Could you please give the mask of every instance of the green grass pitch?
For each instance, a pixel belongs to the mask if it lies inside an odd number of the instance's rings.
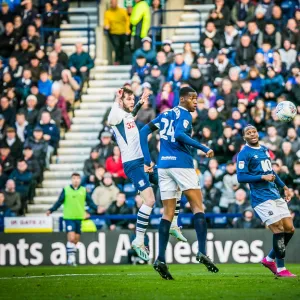
[[[264,299],[278,299],[283,300],[300,299],[300,269],[300,265],[288,265],[289,269],[299,276],[295,278],[278,279],[273,276],[270,271],[258,264],[252,265],[223,264],[219,266],[221,271],[217,274],[208,273],[203,265],[170,265],[170,270],[175,279],[174,281],[165,281],[153,270],[151,265],[143,266],[91,266],[65,267],[0,267],[0,299],[77,299],[140,299],[144,300],[149,299],[238,299],[244,300],[249,299],[257,300]]]

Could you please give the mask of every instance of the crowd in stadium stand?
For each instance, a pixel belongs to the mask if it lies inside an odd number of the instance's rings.
[[[293,191],[293,197],[289,204],[296,227],[300,225],[299,219],[300,207],[300,9],[298,1],[247,0],[235,1],[215,0],[215,6],[210,12],[199,41],[200,52],[196,54],[191,43],[185,43],[181,53],[174,53],[171,40],[163,40],[161,46],[152,45],[151,35],[147,36],[150,26],[147,22],[152,12],[160,8],[160,0],[155,0],[150,8],[146,1],[137,0],[134,7],[125,9],[117,7],[117,1],[112,1],[112,7],[105,13],[105,27],[116,53],[115,64],[124,64],[127,60],[132,64],[131,79],[125,85],[133,90],[137,101],[144,90],[150,91],[149,103],[145,103],[138,115],[136,123],[141,128],[158,114],[178,105],[180,87],[190,86],[198,92],[198,110],[193,114],[194,138],[213,149],[216,157],[210,160],[200,151],[194,150],[195,165],[201,183],[206,213],[240,213],[244,216],[238,219],[222,218],[211,220],[210,225],[214,227],[259,228],[264,227],[251,210],[248,185],[238,183],[236,172],[236,156],[243,146],[242,129],[249,123],[255,125],[259,132],[261,143],[269,148],[273,167],[280,177]],[[100,135],[100,144],[92,151],[90,159],[86,161],[84,170],[87,182],[94,188],[92,195],[94,201],[102,207],[102,213],[128,213],[128,207],[133,213],[140,200],[128,187],[120,159],[120,151],[115,145],[111,132],[104,117],[104,128]],[[283,123],[278,121],[274,110],[277,103],[286,100],[292,101],[297,107],[299,113],[292,123]],[[155,133],[149,141],[151,150],[152,160],[156,163],[159,150],[159,135]],[[191,212],[189,204],[183,197],[181,205],[181,212]],[[128,59],[125,44],[130,42],[131,31],[132,54]],[[155,213],[161,213],[161,204],[156,190],[157,200]],[[154,26],[161,25],[161,19],[153,18]],[[130,222],[124,222],[118,227],[127,229]],[[118,189],[127,195],[126,201],[118,193]],[[142,19],[136,14],[143,14],[144,19],[138,25],[136,21]],[[161,41],[161,33],[157,32],[156,41]],[[113,24],[116,17],[121,22]],[[190,226],[189,220],[184,226]],[[139,5],[143,10],[137,11]],[[107,195],[103,201],[102,194]]]
[[[82,43],[76,44],[76,51],[70,57],[63,51],[58,30],[61,24],[70,22],[66,13],[69,7],[68,0],[37,1],[29,0],[12,0],[8,1],[0,0],[0,7],[0,166],[0,190],[4,191],[0,198],[4,197],[4,204],[0,204],[2,215],[8,216],[24,214],[28,202],[32,203],[36,187],[43,181],[43,171],[49,167],[51,157],[56,151],[60,139],[61,129],[65,131],[70,128],[74,101],[79,100],[82,87],[94,63],[89,54],[83,51]],[[42,27],[52,28],[52,31],[41,32]]]

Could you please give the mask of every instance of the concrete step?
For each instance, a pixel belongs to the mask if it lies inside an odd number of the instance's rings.
[[[54,187],[56,188],[37,188],[36,191],[36,196],[60,196],[58,195],[62,192],[62,188]],[[69,183],[70,185],[70,180]]]
[[[63,42],[66,43],[64,39],[66,38],[77,37],[88,37],[88,32],[86,31],[61,31],[60,34],[60,38],[63,39]],[[90,37],[94,37],[95,35],[94,31],[90,31]]]
[[[177,42],[181,42],[179,41],[185,42],[189,41],[190,42],[195,42],[199,41],[199,35],[176,35],[172,37],[172,41]]]
[[[43,204],[45,204],[49,205],[49,209],[50,207],[50,206],[54,204],[58,199],[58,197],[54,196],[37,196],[39,197],[34,197],[34,205]]]
[[[67,148],[72,147],[95,147],[98,143],[99,145],[99,141],[98,139],[90,140],[82,140],[78,139],[80,140],[64,140],[60,141],[59,147],[65,147]]]
[[[110,88],[96,88],[92,87],[94,88],[88,88],[87,91],[88,94],[98,94],[96,95],[103,94],[110,94],[115,95],[116,91],[117,93],[118,87]]]
[[[70,20],[70,23],[75,25],[74,26],[74,28],[76,24],[84,24],[88,25],[87,15],[71,15],[69,16]],[[97,24],[97,15],[89,15],[90,24]]]
[[[181,16],[180,20],[183,21],[200,21],[200,15],[196,13],[192,13],[192,12],[190,13],[183,13]]]
[[[74,154],[81,155],[81,154],[85,155],[89,155],[90,151],[91,151],[90,147],[78,147],[76,148],[59,148],[58,151],[58,155],[66,155],[70,154],[70,155]]]
[[[214,6],[213,4],[202,4],[196,5],[196,4],[194,5],[184,5],[184,10],[193,10],[193,9],[201,11],[201,13],[207,12],[208,13],[212,8],[213,10]]]
[[[129,71],[124,72],[120,73],[104,73],[100,71],[94,70],[97,68],[95,68],[91,70],[90,75],[90,79],[101,80],[110,80],[108,79],[115,80],[130,80],[130,75]]]
[[[69,179],[70,181],[71,176],[74,172],[73,170],[69,170],[67,171],[46,171],[44,172],[44,176],[45,180],[61,179]],[[82,176],[83,174],[82,170],[77,172]]]
[[[132,67],[131,65],[126,65],[116,66],[109,65],[105,66],[96,66],[93,70],[93,71],[102,72],[121,73],[124,72],[130,72],[130,71]]]
[[[100,132],[103,127],[102,124],[72,124],[71,127],[71,131],[74,132],[88,132],[95,131]]]
[[[89,140],[96,140],[98,136],[99,133],[97,132],[84,133],[72,132],[67,132],[65,135],[65,140],[82,140],[80,141]]]
[[[89,94],[85,94],[81,96],[82,102],[110,102],[112,105],[113,99],[114,101],[115,95],[113,94],[103,94],[99,95]]]
[[[105,111],[112,106],[112,103],[110,102],[93,102],[95,103],[91,102],[93,103],[82,103],[80,104],[80,108],[83,110],[92,109],[96,109],[101,110],[105,109]]]
[[[86,37],[78,36],[76,37],[63,37],[62,40],[62,44],[76,44],[77,42],[81,42],[83,44],[88,44],[88,38]],[[90,37],[90,44],[95,44],[95,39],[92,35],[92,37]]]
[[[87,13],[90,15],[95,14],[97,14],[97,8],[94,1],[93,6],[94,6],[96,7],[70,7],[68,11],[71,12],[78,12],[76,13],[80,12]],[[86,4],[84,3],[83,3],[84,5]],[[92,6],[92,3],[91,4]]]
[[[67,163],[65,164],[50,164],[50,171],[58,172],[65,171],[75,171],[82,170],[83,168],[83,163]]]
[[[99,66],[108,65],[108,60],[103,59],[99,58],[96,58],[95,61],[95,65]]]
[[[102,123],[102,117],[75,117],[72,119],[72,123],[75,124],[97,124]]]
[[[199,36],[200,32],[200,30],[198,29],[186,29],[178,28],[180,29],[175,29],[175,36],[188,35]],[[173,38],[172,39],[173,41]]]
[[[61,189],[70,184],[70,179],[64,180],[50,180],[46,179],[48,180],[44,180],[42,184],[43,184],[43,188],[61,188]]]
[[[50,208],[48,204],[29,204],[28,207],[28,212],[31,213],[42,213],[42,212],[46,213],[46,211]],[[58,210],[58,211],[62,211],[62,205]]]
[[[56,162],[57,164],[64,163],[83,163],[89,156],[88,154],[82,155],[84,154],[77,155],[73,154],[75,155],[62,155],[52,156],[52,158],[51,159],[54,164]]]
[[[174,49],[175,53],[180,53],[180,52],[182,53],[183,51],[184,43],[175,43],[177,44],[173,44],[172,47]],[[198,53],[200,49],[199,44],[198,42],[193,42],[192,44],[193,52],[194,50],[197,54]]]
[[[118,88],[124,85],[125,81],[126,80],[121,79],[121,80],[116,79],[114,80],[91,80],[89,81],[89,85],[91,88],[96,87],[113,87]]]
[[[95,8],[96,6],[96,2],[95,0],[93,1],[89,1],[83,0],[85,1],[80,1],[80,8],[85,8],[83,9],[90,7],[91,7]],[[70,3],[70,8],[78,8],[78,1],[69,1]]]
[[[105,106],[104,108],[95,110],[86,109],[82,110],[79,110],[79,109],[75,111],[75,116],[84,117],[82,116],[87,117],[98,117],[103,116],[106,110]]]
[[[61,28],[64,29],[80,28],[81,30],[81,28],[85,29],[87,28],[87,24],[85,23],[80,24],[80,23],[78,24],[61,24]],[[95,22],[91,22],[90,27],[91,28],[95,28],[97,27],[97,23]],[[83,31],[79,30],[82,32],[85,32]]]

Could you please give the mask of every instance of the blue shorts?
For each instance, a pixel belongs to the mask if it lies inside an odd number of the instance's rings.
[[[134,185],[136,189],[136,190],[141,191],[145,190],[146,188],[151,187],[151,183],[157,185],[158,183],[158,178],[157,169],[155,166],[154,171],[154,172],[149,174],[144,172],[144,159],[142,158],[136,160],[124,163],[124,171],[126,175],[131,181]]]
[[[81,234],[81,220],[70,220],[64,219],[66,231],[67,233],[70,232],[75,232],[77,234]]]

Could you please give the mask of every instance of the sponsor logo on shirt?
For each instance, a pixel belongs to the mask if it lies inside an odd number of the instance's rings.
[[[138,183],[140,187],[143,187],[145,185],[145,181],[144,180],[140,180]]]
[[[187,128],[189,124],[189,121],[188,120],[184,120],[183,123],[184,128]]]
[[[177,160],[177,157],[173,156],[163,156],[162,155],[161,160]]]
[[[239,161],[238,168],[240,169],[244,169],[245,163],[244,161]]]

